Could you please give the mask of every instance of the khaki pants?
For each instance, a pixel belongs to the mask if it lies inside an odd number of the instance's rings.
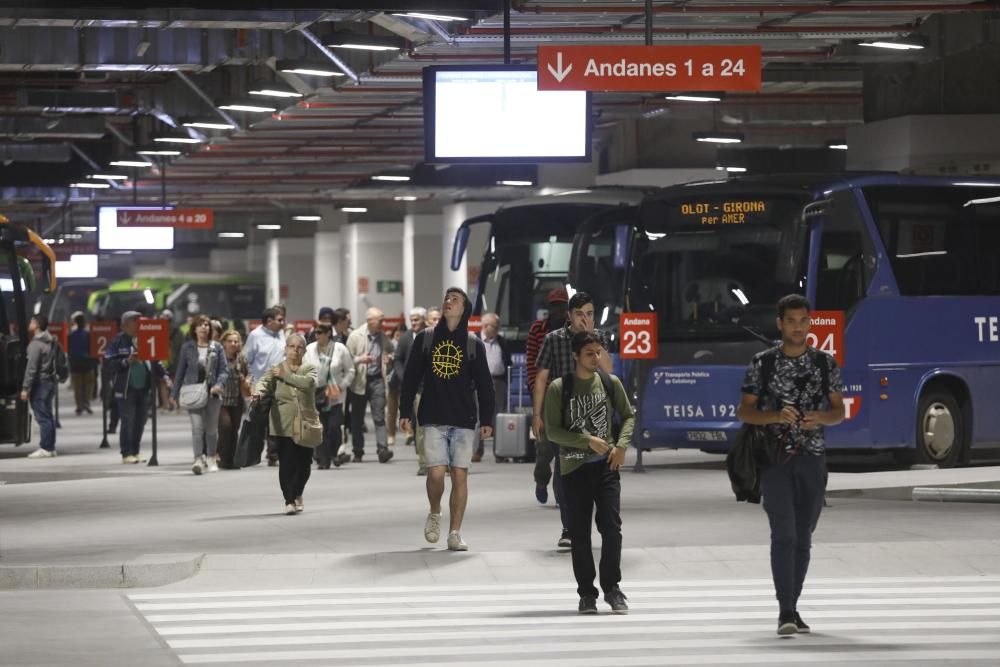
[[[388,437],[390,441],[394,441],[396,433],[399,416],[399,405],[401,392],[401,388],[394,389],[390,387],[387,392],[387,427]]]
[[[75,401],[76,412],[90,411],[90,400],[95,397],[96,385],[96,371],[92,369],[87,371],[79,371],[71,373],[71,384],[74,395]]]

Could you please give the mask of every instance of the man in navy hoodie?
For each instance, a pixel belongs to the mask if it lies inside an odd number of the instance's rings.
[[[450,529],[447,540],[448,549],[455,551],[469,550],[460,533],[468,496],[467,476],[475,445],[475,431],[478,422],[482,439],[491,437],[495,398],[485,348],[481,340],[467,331],[472,307],[466,292],[452,286],[445,293],[442,318],[435,327],[425,329],[416,336],[405,368],[400,404],[401,428],[408,432],[410,428],[414,398],[421,383],[423,388],[417,419],[424,431],[424,447],[427,470],[426,488],[430,506],[424,533],[427,542],[436,543],[440,539],[441,503],[444,492],[446,470],[450,469],[452,481],[450,500]]]

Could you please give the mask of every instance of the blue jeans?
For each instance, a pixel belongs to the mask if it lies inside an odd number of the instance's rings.
[[[147,417],[149,389],[141,389],[129,388],[125,395],[116,395],[116,399],[120,417],[119,431],[121,456],[137,456]]]
[[[56,438],[53,411],[53,403],[56,387],[54,383],[46,381],[38,381],[30,393],[30,402],[35,419],[39,426],[40,436],[39,447],[47,451],[54,451]]]
[[[427,468],[446,466],[454,468],[469,469],[474,449],[475,429],[465,429],[452,426],[427,424],[423,426],[424,434],[424,455]]]

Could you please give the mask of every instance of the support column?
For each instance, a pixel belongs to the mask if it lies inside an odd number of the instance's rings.
[[[342,230],[343,282],[344,306],[351,310],[355,327],[363,326],[365,309],[376,306],[384,311],[386,317],[399,318],[403,311],[403,296],[401,291],[378,293],[378,281],[403,281],[403,223],[358,223],[346,225]]]
[[[299,319],[312,319],[316,314],[313,310],[315,280],[314,276],[315,246],[312,238],[269,239],[267,247],[267,306],[280,302],[285,304],[288,312],[287,318],[290,322]]]
[[[342,250],[341,231],[322,231],[317,233],[315,237],[314,295],[313,314],[314,318],[318,313],[320,308],[327,306],[335,309],[342,306],[345,302],[342,286],[343,271],[342,267],[344,254]]]
[[[407,315],[416,306],[427,308],[441,302],[444,289],[439,268],[445,260],[443,253],[442,232],[442,214],[423,214],[409,213],[404,220],[403,249],[403,289],[404,311]]]

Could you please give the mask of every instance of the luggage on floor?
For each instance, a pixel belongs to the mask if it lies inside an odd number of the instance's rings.
[[[530,426],[529,415],[525,413],[512,411],[511,398],[513,387],[511,380],[511,369],[508,367],[508,386],[506,412],[499,413],[496,417],[494,431],[494,455],[497,461],[512,460],[520,462],[533,460],[534,449],[530,436]],[[521,392],[517,391],[518,403],[521,403]],[[519,366],[519,371],[526,373],[526,368]]]

